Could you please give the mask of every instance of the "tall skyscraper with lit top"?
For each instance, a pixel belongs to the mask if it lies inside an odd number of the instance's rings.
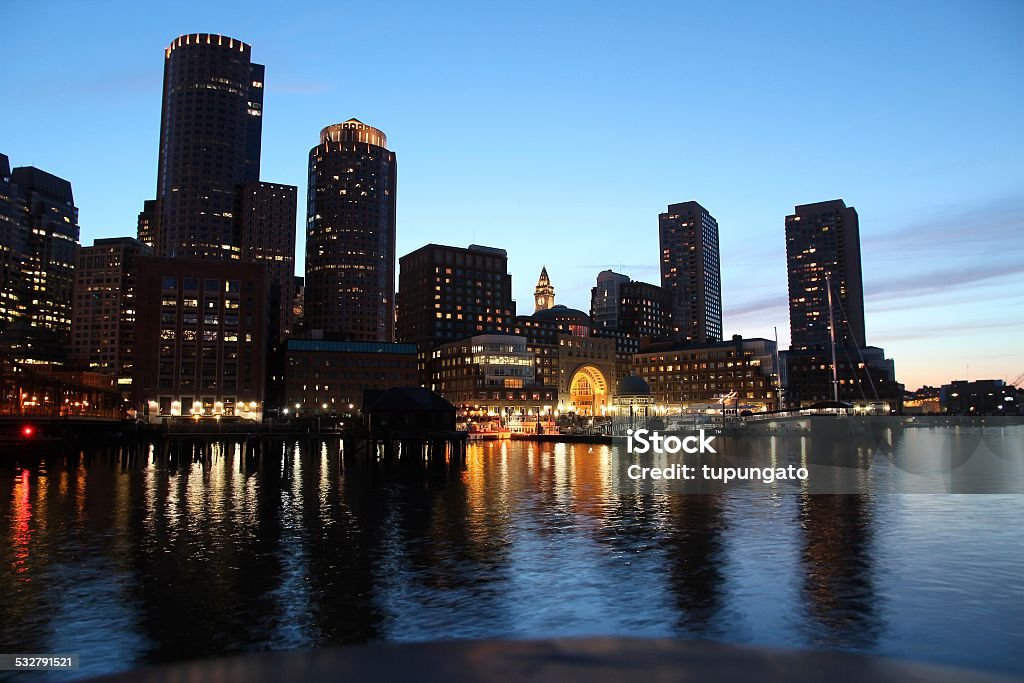
[[[237,39],[214,34],[198,33],[179,36],[165,49],[165,57],[156,206],[149,206],[140,220],[151,234],[139,237],[153,242],[158,256],[241,259],[240,223],[235,219],[239,185],[259,179],[263,105],[264,66],[251,61],[251,46]]]
[[[304,306],[305,327],[332,333],[353,341],[395,341],[396,155],[387,148],[385,133],[354,118],[322,129],[319,144],[310,150],[306,239],[306,260]]]
[[[659,215],[659,230],[661,253],[661,284],[671,304],[672,323],[674,335],[683,341],[701,343],[722,341],[722,306],[718,224],[716,219],[696,201],[668,205],[667,211]]]

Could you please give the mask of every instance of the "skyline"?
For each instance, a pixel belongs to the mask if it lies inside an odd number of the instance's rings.
[[[778,326],[780,347],[788,347],[784,218],[799,204],[842,198],[860,214],[868,343],[885,348],[907,389],[966,377],[1011,379],[1022,371],[1018,354],[1006,351],[1006,339],[1024,329],[1024,321],[1006,314],[1024,302],[1024,173],[1016,161],[1024,147],[1014,122],[1024,114],[1024,95],[1004,87],[1024,76],[1024,60],[1012,50],[1012,28],[1020,7],[991,4],[974,11],[945,4],[940,13],[913,16],[890,9],[870,51],[857,41],[871,19],[820,8],[770,17],[753,7],[749,23],[726,27],[731,18],[709,10],[699,20],[712,30],[692,37],[698,47],[708,39],[722,63],[672,62],[682,70],[669,72],[664,57],[685,56],[645,38],[645,29],[664,33],[675,7],[649,17],[613,17],[599,9],[583,17],[547,12],[545,25],[533,25],[528,17],[504,17],[486,37],[466,30],[481,17],[452,16],[452,8],[410,9],[401,18],[391,6],[360,22],[358,31],[338,25],[340,44],[305,42],[316,12],[290,12],[274,20],[259,11],[256,23],[226,9],[184,6],[174,20],[160,7],[84,52],[72,41],[43,41],[45,35],[110,23],[116,9],[68,7],[49,21],[28,21],[28,9],[13,7],[14,53],[25,57],[25,66],[0,76],[6,91],[22,93],[19,102],[40,101],[36,94],[62,84],[73,95],[56,107],[3,109],[3,130],[19,132],[2,143],[14,166],[35,165],[72,182],[85,246],[100,237],[135,236],[135,218],[155,189],[163,50],[180,32],[217,31],[253,45],[253,59],[267,67],[263,154],[263,180],[297,185],[304,195],[306,154],[322,128],[355,117],[384,131],[403,165],[398,175],[398,257],[430,242],[466,247],[471,242],[508,249],[518,312],[529,313],[536,277],[546,264],[559,303],[586,310],[597,273],[607,268],[658,285],[657,215],[670,203],[698,200],[720,224],[724,335],[767,336]],[[771,32],[789,24],[789,37],[822,25],[849,29],[813,60]],[[385,25],[407,54],[423,47],[422,59],[405,61],[369,48]],[[329,68],[353,63],[362,48],[372,69]],[[619,39],[611,54],[586,36]],[[792,86],[837,73],[823,88]],[[297,269],[302,274],[305,234],[298,232]],[[65,62],[83,65],[84,82],[66,69]],[[74,125],[93,135],[53,135]],[[500,42],[502,36],[523,40],[524,50]],[[748,69],[756,55],[761,73]]]

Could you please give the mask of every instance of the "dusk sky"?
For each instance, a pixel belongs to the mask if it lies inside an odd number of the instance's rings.
[[[884,347],[908,389],[967,377],[1011,379],[1024,371],[1024,52],[1024,2],[893,3],[718,3],[708,7],[678,3],[329,3],[90,3],[4,2],[6,67],[0,72],[0,148],[15,166],[34,165],[72,181],[85,245],[100,237],[135,235],[136,215],[155,192],[164,46],[180,33],[217,32],[252,44],[254,61],[267,65],[261,179],[299,185],[298,273],[302,274],[307,159],[322,127],[354,117],[385,131],[398,159],[398,256],[429,242],[507,248],[519,313],[533,312],[533,288],[542,265],[548,266],[558,302],[586,310],[596,274],[607,267],[654,284],[659,282],[657,216],[670,203],[696,199],[717,217],[720,229],[725,334],[772,337],[776,325],[782,349],[789,344],[784,219],[794,205],[842,197],[860,213],[868,344]]]

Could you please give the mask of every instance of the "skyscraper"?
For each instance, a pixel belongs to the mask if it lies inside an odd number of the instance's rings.
[[[780,354],[787,400],[790,405],[812,405],[817,402],[836,400],[858,404],[867,410],[887,412],[900,409],[904,387],[896,381],[894,362],[885,357],[884,349],[867,346],[865,335],[864,304],[858,218],[856,209],[836,200],[796,206],[793,214],[786,217],[785,222],[791,337],[791,349]],[[829,279],[831,288],[832,319],[835,326],[835,351],[831,345]]]
[[[394,341],[396,205],[396,156],[388,150],[385,133],[354,118],[322,129],[319,143],[309,153],[309,167],[304,312],[306,328],[337,334],[354,341]]]
[[[716,219],[703,207],[694,200],[682,203],[669,205],[666,212],[659,215],[659,226],[661,257],[661,283],[671,303],[672,324],[675,335],[682,341],[703,343],[722,341],[722,307],[718,225]]]
[[[74,205],[71,185],[68,181],[34,167],[18,167],[10,171],[7,157],[0,154],[0,276],[0,322],[12,323],[22,321],[35,330],[50,334],[60,342],[66,342],[70,336],[74,271],[79,239],[78,210]]]
[[[163,256],[229,259],[240,259],[239,223],[235,220],[238,185],[259,179],[262,122],[264,66],[250,62],[251,48],[247,43],[225,36],[199,33],[180,36],[165,50],[165,59],[157,189],[156,222],[151,228],[157,254]]]
[[[833,317],[835,322],[837,346],[852,348],[865,346],[864,301],[862,279],[858,215],[854,207],[847,207],[841,199],[796,206],[794,214],[786,217],[785,224],[791,334],[791,347],[796,350],[826,350],[830,348],[829,314],[826,276],[831,275]]]
[[[555,305],[555,291],[545,267],[543,267],[535,289],[535,312],[550,309]]]

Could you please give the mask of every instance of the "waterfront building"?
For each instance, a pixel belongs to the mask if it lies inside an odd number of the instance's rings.
[[[282,417],[323,415],[338,416],[353,415],[361,409],[365,390],[384,390],[396,387],[414,387],[418,385],[415,345],[389,342],[374,342],[334,339],[312,332],[307,338],[289,338],[277,353],[273,392],[274,415]]]
[[[606,415],[612,396],[612,390],[619,375],[617,363],[619,345],[614,338],[597,335],[591,318],[586,312],[561,305],[555,305],[550,308],[535,312],[529,319],[517,317],[515,327],[526,334],[531,348],[545,368],[541,375],[546,386],[556,386],[558,391],[558,414],[571,414],[593,416]]]
[[[535,288],[535,312],[539,312],[551,308],[555,305],[555,291],[547,273],[546,267],[542,267],[542,270]]]
[[[95,239],[93,246],[79,248],[76,268],[72,320],[71,350],[73,358],[83,362],[91,371],[114,376],[118,387],[130,397],[133,369],[137,294],[138,258],[153,255],[150,247],[130,237]]]
[[[524,416],[551,414],[558,402],[557,387],[538,383],[535,371],[535,353],[530,350],[527,339],[523,336],[490,334],[476,336],[442,345],[433,352],[432,384],[441,395],[458,407],[464,415],[481,419],[498,416],[507,422],[514,420],[513,416],[519,416],[519,422]]]
[[[256,420],[262,419],[269,301],[265,268],[262,264],[175,258],[142,257],[138,259],[136,333],[133,387],[137,403],[150,420],[182,416],[211,417],[234,415]]]
[[[661,284],[670,303],[673,334],[684,342],[716,342],[722,340],[722,304],[718,222],[705,208],[695,201],[669,205],[666,212],[659,214]]]
[[[620,379],[616,387],[611,409],[610,411],[616,424],[613,433],[622,434],[627,428],[637,429],[645,426],[647,418],[655,416],[657,411],[650,386],[644,379],[636,375],[626,375]]]
[[[735,334],[730,341],[701,344],[684,344],[667,342],[652,344],[634,356],[634,373],[649,384],[655,402],[669,412],[701,412],[715,410],[763,412],[779,407],[778,374],[775,342],[760,338],[745,339]]]
[[[91,417],[124,418],[126,413],[113,376],[100,373],[69,368],[63,363],[26,362],[16,353],[6,353],[7,347],[6,340],[0,339],[0,347],[4,347],[5,353],[0,354],[0,416],[70,417]],[[5,336],[9,329],[0,333],[0,337]]]
[[[907,415],[919,415],[940,414],[942,410],[940,399],[940,388],[929,386],[924,386],[915,391],[906,391],[904,395],[903,404],[903,413]]]
[[[793,214],[786,217],[785,224],[791,339],[791,348],[800,351],[811,350],[828,351],[830,347],[829,312],[829,296],[825,277],[831,277],[832,316],[835,322],[835,339],[837,346],[852,348],[866,345],[858,215],[854,207],[847,207],[842,199],[796,206]]]
[[[627,377],[632,373],[633,357],[652,342],[651,338],[643,337],[637,337],[625,331],[612,328],[601,328],[595,327],[591,333],[593,337],[612,340],[615,345],[615,377],[620,378]]]
[[[77,256],[79,234],[78,211],[74,204],[71,185],[68,181],[34,167],[17,167],[11,170],[7,156],[0,155],[0,308],[0,326],[22,322],[42,339],[49,339],[58,344],[66,344],[70,337],[75,263]]]
[[[955,380],[948,384],[943,385],[939,391],[939,400],[942,413],[957,415],[984,415],[988,416],[1021,414],[1021,391],[999,379],[971,380]]]
[[[241,229],[241,261],[265,265],[271,300],[269,329],[278,342],[295,332],[295,233],[297,186],[252,181],[240,187],[239,196],[238,218]]]
[[[416,344],[418,348],[420,383],[429,387],[431,352],[440,344],[486,333],[507,334],[515,314],[515,303],[512,297],[511,277],[507,269],[507,252],[503,249],[474,245],[464,248],[433,244],[428,244],[400,258],[399,287],[401,298],[397,313],[397,337],[399,341]]]
[[[895,379],[894,361],[885,357],[885,350],[877,347],[849,348],[837,348],[835,381],[833,377],[831,351],[799,350],[792,349],[780,353],[781,368],[786,402],[790,407],[806,407],[834,401],[837,394],[840,402],[848,403],[859,410],[889,414],[893,411],[900,411],[902,405],[904,386]],[[833,391],[834,380],[838,389]]]
[[[152,242],[157,256],[166,256],[236,260],[241,258],[241,241],[236,216],[239,186],[259,179],[262,126],[264,66],[251,62],[251,46],[228,36],[200,33],[178,36],[165,51],[156,203],[147,203],[140,217],[139,241]]]
[[[320,143],[310,150],[306,235],[305,324],[307,329],[319,329],[356,341],[395,341],[396,156],[388,148],[385,133],[353,118],[342,123],[326,127],[320,132]]]
[[[568,334],[559,336],[558,342],[559,394],[559,412],[564,413],[573,413],[586,416],[605,416],[608,412],[617,380],[616,369],[616,340]]]
[[[569,334],[568,323],[537,318],[533,316],[515,316],[511,326],[511,333],[526,340],[527,348],[534,357],[534,374],[536,385],[553,387],[558,385],[559,372],[558,361],[558,342],[560,335]]]
[[[866,342],[858,213],[841,199],[797,206],[785,220],[791,342],[790,350],[782,354],[782,370],[788,406],[797,407],[838,400],[849,403],[861,409],[879,412],[899,411],[904,389],[896,380],[893,360],[885,358],[884,349],[868,346]]]

